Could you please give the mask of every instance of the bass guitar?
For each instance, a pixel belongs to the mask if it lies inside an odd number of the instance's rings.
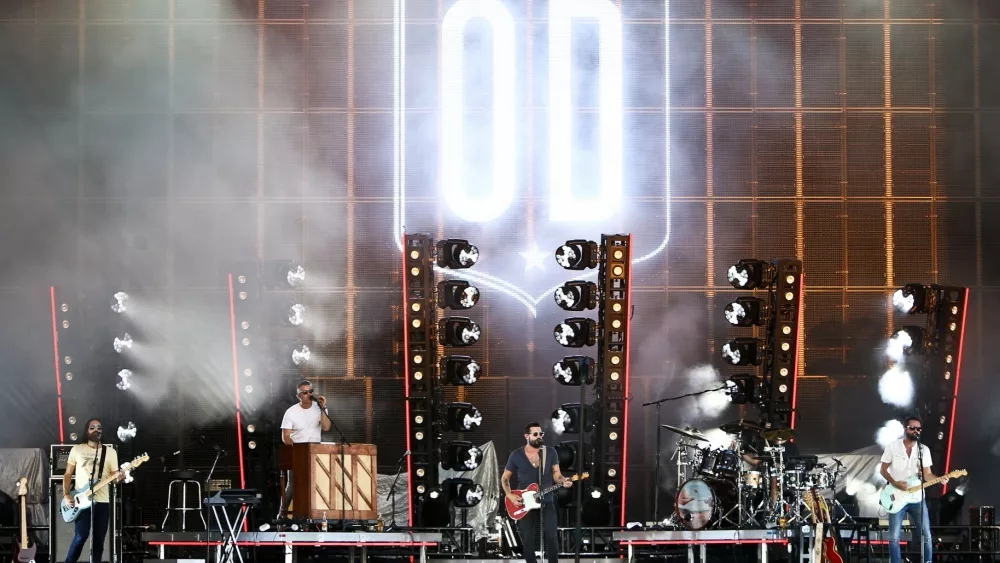
[[[908,487],[905,489],[899,489],[888,483],[882,490],[880,494],[880,506],[888,513],[893,514],[897,513],[901,510],[908,504],[918,502],[922,500],[921,490],[927,487],[940,483],[946,479],[956,478],[967,475],[967,469],[951,471],[945,475],[923,483],[920,482],[920,478],[916,476],[911,477],[907,482]]]
[[[533,483],[525,489],[512,490],[511,492],[522,501],[522,506],[516,506],[509,498],[505,498],[505,504],[507,512],[511,519],[516,520],[520,520],[530,511],[541,507],[541,501],[543,496],[563,486],[555,484],[543,490],[539,491],[539,487],[537,483]],[[584,473],[581,475],[575,475],[569,479],[575,482],[584,479],[589,478],[589,473]]]
[[[29,546],[27,531],[26,504],[27,488],[27,478],[22,478],[18,481],[17,488],[17,492],[20,502],[20,540],[15,547],[15,553],[13,559],[13,563],[34,563],[37,545]]]
[[[93,503],[93,497],[99,491],[119,477],[116,472],[98,482],[92,490],[88,482],[72,491],[70,495],[73,499],[73,506],[69,505],[64,497],[60,506],[62,518],[67,523],[74,522],[82,511],[90,507]],[[120,471],[124,476],[124,482],[132,482],[131,471],[150,459],[148,454],[144,453],[131,461],[121,465]]]

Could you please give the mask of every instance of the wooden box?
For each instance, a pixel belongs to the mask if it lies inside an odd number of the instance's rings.
[[[311,443],[307,444],[281,445],[279,457],[279,467],[283,470],[290,469],[293,473],[293,494],[290,509],[294,518],[321,519],[325,517],[329,520],[376,520],[378,516],[377,471],[377,446],[370,444],[355,444],[342,448],[338,443]],[[284,475],[282,475],[282,490],[284,490]]]

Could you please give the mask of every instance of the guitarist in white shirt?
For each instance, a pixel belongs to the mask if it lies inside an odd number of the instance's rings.
[[[918,417],[912,416],[904,420],[905,433],[903,438],[889,444],[882,455],[880,474],[895,488],[905,490],[911,486],[906,481],[920,474],[921,461],[924,481],[929,481],[938,478],[931,471],[932,461],[929,447],[918,442],[922,428],[922,422]],[[910,503],[897,513],[888,513],[889,523],[889,550],[891,563],[901,563],[900,542],[902,526],[905,515],[909,512],[911,525],[921,525],[923,529],[924,557],[927,563],[932,562],[932,538],[927,505],[926,501],[919,503]]]
[[[116,473],[120,480],[123,476],[119,470],[117,454],[115,449],[101,445],[103,427],[102,422],[95,417],[87,421],[84,440],[71,449],[63,479],[64,498],[71,507],[75,501],[71,495],[71,481],[75,475],[77,488],[90,483],[92,474],[101,456],[101,449],[105,449],[103,471],[99,471],[100,477],[94,478],[94,482]],[[91,515],[89,511],[93,510],[94,535],[92,545],[93,561],[101,561],[110,518],[109,489],[105,487],[94,494],[92,507],[83,510],[75,522],[75,534],[66,557],[66,563],[76,563],[80,556],[84,545],[91,531]]]

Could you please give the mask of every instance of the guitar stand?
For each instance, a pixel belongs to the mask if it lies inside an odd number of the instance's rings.
[[[231,519],[226,509],[226,505],[218,504],[211,504],[212,509],[215,521],[222,537],[222,542],[219,547],[220,551],[218,563],[230,563],[233,559],[233,551],[235,553],[239,563],[244,563],[237,541],[239,531],[243,526],[251,506],[247,504],[241,504],[234,519]],[[222,515],[222,519],[219,518],[220,511]]]

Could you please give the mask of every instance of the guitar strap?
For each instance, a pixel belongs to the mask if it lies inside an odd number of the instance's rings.
[[[95,467],[96,477],[92,477],[93,484],[100,481],[103,475],[104,464],[107,447],[106,445],[102,445],[100,455],[95,457],[95,459],[99,457],[98,467]]]
[[[546,461],[546,454],[547,446],[543,445],[541,453],[541,462],[539,468],[539,477],[538,482],[539,488],[542,488],[542,478],[544,473]]]

